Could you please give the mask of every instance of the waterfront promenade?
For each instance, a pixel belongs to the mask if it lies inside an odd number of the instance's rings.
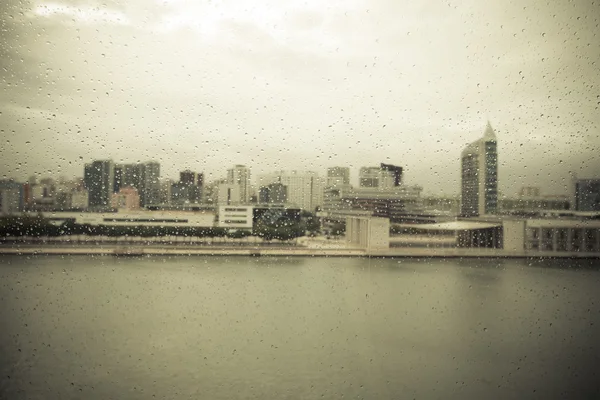
[[[0,242],[0,254],[27,255],[95,255],[138,256],[168,255],[207,256],[260,256],[343,257],[407,257],[430,258],[558,258],[600,258],[600,253],[533,251],[511,252],[501,249],[431,247],[395,247],[387,249],[365,249],[347,246],[344,241],[302,238],[296,243],[243,243],[231,241],[208,244],[195,244],[176,242],[98,242],[94,243],[76,242]]]

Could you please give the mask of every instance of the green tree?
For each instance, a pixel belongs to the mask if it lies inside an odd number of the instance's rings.
[[[312,236],[316,236],[320,232],[321,228],[320,220],[315,214],[308,211],[302,211],[300,215],[302,227],[303,227],[304,231],[308,232]]]

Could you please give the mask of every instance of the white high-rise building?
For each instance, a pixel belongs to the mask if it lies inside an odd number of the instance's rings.
[[[248,203],[250,200],[251,191],[250,178],[250,169],[243,165],[237,165],[233,168],[229,169],[228,168],[227,183],[231,185],[235,185],[239,186],[239,201],[243,204]]]
[[[483,137],[470,144],[462,151],[461,158],[461,215],[470,217],[496,213],[498,201],[497,185],[498,175],[497,149],[496,136],[490,123],[488,121]]]
[[[315,211],[316,207],[321,207],[323,204],[323,196],[324,180],[316,172],[308,171],[279,171],[261,176],[259,180],[259,186],[266,186],[273,183],[280,183],[287,187],[287,199],[286,203],[292,206],[296,206],[302,209],[313,212]]]

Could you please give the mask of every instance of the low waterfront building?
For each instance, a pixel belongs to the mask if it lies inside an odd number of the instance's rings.
[[[600,220],[568,220],[538,219],[536,220],[525,220],[522,224],[525,230],[524,249],[528,251],[577,252],[592,252],[600,253]],[[521,231],[521,226],[518,226],[514,229]]]
[[[335,188],[333,187],[328,188],[325,193],[326,205],[323,210],[326,213],[321,215],[327,218],[334,218],[338,217],[342,219],[349,215],[354,215],[356,211],[366,212],[375,217],[389,218],[392,223],[409,220],[420,219],[419,216],[423,214],[422,202],[420,196],[422,188],[418,186],[409,186],[401,185],[401,186],[385,189],[374,187],[365,187],[353,188],[348,186]]]
[[[205,227],[215,227],[215,214],[211,212],[168,211],[151,211],[141,210],[136,211],[97,213],[73,212],[48,212],[42,213],[42,216],[57,224],[65,222],[75,223],[80,225],[87,224],[94,226],[104,225],[109,226],[141,226],[164,227],[192,227],[196,228]]]
[[[586,215],[572,213],[561,217],[556,216],[529,218],[508,216],[467,219],[435,224],[396,224],[392,226],[391,247],[448,247],[502,249],[506,255],[522,255],[553,252],[568,252],[600,255],[600,214]]]
[[[253,206],[244,206],[236,205],[234,206],[219,206],[218,211],[218,227],[234,229],[252,229],[253,225]]]
[[[492,248],[497,249],[502,248],[503,242],[503,237],[502,222],[458,221],[451,221],[442,223],[426,224],[400,224],[394,225],[393,229],[400,234],[391,238],[391,245],[397,247],[449,247],[472,248]]]
[[[390,223],[388,218],[368,217],[353,216],[347,218],[345,223],[346,229],[345,238],[346,242],[349,246],[363,248],[368,251],[373,250],[382,250],[389,249],[390,245],[390,236],[389,238]]]
[[[259,204],[253,207],[253,221],[255,225],[258,223],[263,223],[268,225],[295,224],[300,222],[301,218],[301,209],[297,207],[289,207],[283,204]]]

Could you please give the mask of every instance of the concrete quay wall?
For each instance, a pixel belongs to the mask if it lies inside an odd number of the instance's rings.
[[[185,255],[226,256],[293,256],[334,257],[402,257],[435,258],[562,258],[595,258],[600,259],[600,253],[554,252],[529,251],[511,252],[500,249],[431,248],[398,248],[368,251],[356,248],[334,248],[282,247],[262,247],[258,246],[246,247],[200,246],[120,246],[108,245],[92,246],[31,245],[15,247],[0,246],[0,254],[31,255],[104,255],[127,256],[158,255]]]

